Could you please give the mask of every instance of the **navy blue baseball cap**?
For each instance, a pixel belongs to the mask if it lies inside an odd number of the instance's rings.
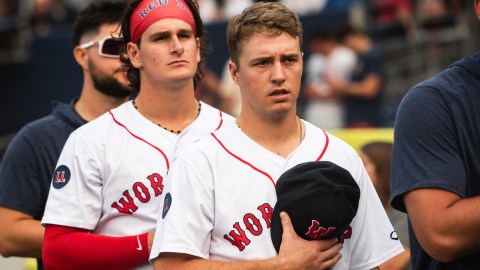
[[[277,252],[280,248],[283,231],[279,214],[283,211],[287,212],[291,219],[295,231],[302,239],[311,240],[326,239],[335,237],[340,238],[355,216],[358,208],[360,192],[359,186],[347,170],[329,161],[312,161],[299,164],[283,173],[278,180],[276,184],[277,202],[272,213],[271,232],[272,242]]]

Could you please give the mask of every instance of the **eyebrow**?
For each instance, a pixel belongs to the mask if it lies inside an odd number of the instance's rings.
[[[297,53],[289,53],[291,54],[286,54],[281,56],[281,59],[289,58],[293,58],[297,59],[301,57],[301,54]]]
[[[159,31],[152,34],[151,36],[164,35],[169,35],[173,33],[172,30],[166,30],[162,31]],[[183,28],[181,29],[180,29],[175,33],[182,34],[193,34],[193,31],[191,29]]]
[[[262,61],[269,61],[273,59],[275,57],[271,56],[266,56],[264,57],[260,57],[254,58],[249,61],[249,63],[253,64],[254,63]],[[296,53],[288,53],[290,54],[285,54],[280,56],[281,60],[283,60],[287,58],[293,58],[298,59],[300,58],[300,54]]]

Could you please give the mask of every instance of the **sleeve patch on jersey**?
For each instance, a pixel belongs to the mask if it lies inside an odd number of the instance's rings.
[[[170,193],[167,193],[164,200],[163,210],[162,214],[162,218],[163,220],[166,216],[170,208],[172,201],[172,197]]]
[[[397,235],[396,231],[392,231],[390,234],[390,239],[395,240],[399,240],[399,239]]]
[[[60,189],[64,187],[69,182],[71,175],[70,171],[68,167],[64,165],[60,165],[62,166],[57,167],[52,178],[52,184],[55,189]]]

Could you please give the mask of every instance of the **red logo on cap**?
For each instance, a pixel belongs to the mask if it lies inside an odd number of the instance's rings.
[[[319,226],[319,222],[315,220],[312,220],[312,223],[310,227],[309,228],[307,233],[305,233],[306,236],[312,239],[321,239],[326,237],[336,229],[335,227],[330,227],[327,229],[323,227]]]

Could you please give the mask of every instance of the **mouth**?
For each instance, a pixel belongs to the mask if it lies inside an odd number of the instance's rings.
[[[187,61],[183,60],[177,60],[173,61],[167,64],[170,65],[176,65],[189,63]]]
[[[284,88],[280,89],[274,89],[269,95],[269,96],[273,96],[284,95],[289,94],[289,91],[287,89],[283,89]]]

